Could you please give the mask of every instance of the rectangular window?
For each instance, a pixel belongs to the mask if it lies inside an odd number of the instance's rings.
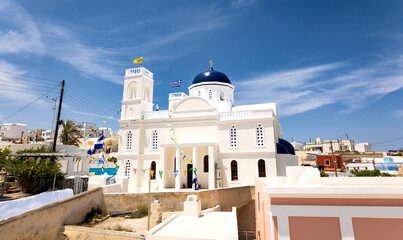
[[[229,137],[229,144],[230,148],[236,148],[237,146],[237,130],[233,125],[230,130]]]
[[[325,160],[325,165],[329,166],[330,165],[330,161],[329,160]]]

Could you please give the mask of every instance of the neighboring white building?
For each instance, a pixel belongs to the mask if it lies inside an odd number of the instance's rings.
[[[356,144],[355,145],[355,150],[359,152],[373,152],[372,145],[371,143],[358,143]]]
[[[316,138],[314,142],[306,142],[304,148],[305,151],[316,151],[318,150],[325,154],[328,154],[332,152],[332,147],[334,151],[355,151],[354,142],[355,141],[350,139],[346,140],[338,140],[340,139],[334,140],[323,140],[320,138]]]
[[[44,130],[46,131],[42,131],[41,136],[45,141],[49,141],[49,140],[53,139],[54,135],[54,132],[51,130]],[[61,132],[60,130],[59,132]]]
[[[11,141],[19,140],[23,137],[27,137],[33,140],[35,140],[36,136],[36,134],[28,130],[28,129],[26,124],[14,123],[4,123],[0,128],[0,138],[3,140],[13,140]]]
[[[285,165],[297,165],[297,158],[291,144],[282,139],[282,132],[278,119],[276,103],[246,105],[233,107],[234,99],[234,88],[226,74],[211,69],[196,75],[189,89],[189,95],[181,92],[169,94],[169,110],[153,111],[153,74],[144,67],[131,69],[127,69],[125,75],[121,117],[118,158],[120,167],[118,173],[118,179],[124,176],[129,178],[129,192],[148,191],[149,169],[153,172],[151,179],[151,190],[192,188],[192,181],[197,173],[198,182],[203,189],[248,185],[253,185],[256,177],[273,177],[285,174]]]

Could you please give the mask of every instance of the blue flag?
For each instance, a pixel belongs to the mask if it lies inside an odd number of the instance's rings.
[[[93,146],[88,150],[87,154],[91,154],[89,155],[95,154],[96,150],[98,149],[102,149],[104,148],[104,144],[103,139],[104,141],[104,136],[101,136]]]
[[[182,80],[177,80],[179,81],[172,81],[170,82],[171,86],[171,88],[178,87],[182,86],[181,85]]]

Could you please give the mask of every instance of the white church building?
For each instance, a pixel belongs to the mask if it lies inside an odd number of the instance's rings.
[[[118,157],[120,167],[117,174],[117,178],[128,177],[128,192],[146,192],[150,185],[151,191],[158,191],[188,189],[192,189],[192,181],[196,176],[201,189],[211,189],[236,186],[254,185],[256,177],[268,177],[285,176],[285,166],[297,166],[297,158],[291,144],[283,139],[275,103],[234,106],[234,92],[235,88],[225,74],[212,68],[195,76],[192,84],[188,87],[189,95],[182,92],[169,94],[169,110],[153,110],[153,73],[141,66],[140,68],[127,69],[125,73],[120,125],[120,133]]]

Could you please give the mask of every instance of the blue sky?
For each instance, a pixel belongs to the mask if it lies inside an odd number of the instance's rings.
[[[215,69],[227,74],[235,87],[235,105],[271,102],[276,102],[285,139],[303,141],[316,137],[329,138],[345,138],[345,133],[358,142],[373,142],[375,150],[385,150],[403,147],[403,17],[403,3],[398,1],[265,1],[261,0],[205,1],[35,1],[24,0],[18,1],[0,0],[0,121],[26,123],[30,129],[50,128],[52,120],[52,102],[44,96],[57,97],[59,89],[57,81],[66,80],[66,95],[62,118],[94,122],[103,126],[118,128],[117,121],[106,117],[113,115],[120,107],[124,70],[134,67],[132,60],[144,55],[143,66],[155,73],[154,101],[162,109],[166,109],[171,80],[183,79],[183,89],[187,88],[197,73],[209,69],[208,60],[213,59]],[[39,98],[36,102],[11,117],[14,112]]]

